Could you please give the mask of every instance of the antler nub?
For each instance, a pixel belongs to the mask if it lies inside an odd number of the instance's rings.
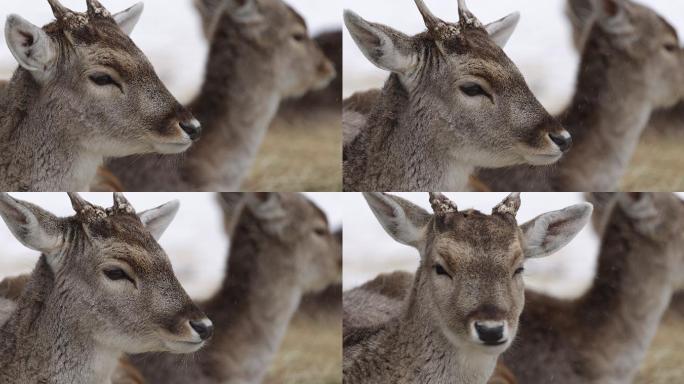
[[[454,213],[458,212],[457,205],[442,193],[435,192],[431,192],[429,195],[429,201],[435,214],[438,215],[444,215],[450,213]]]
[[[521,205],[520,192],[514,192],[507,197],[499,204],[492,209],[492,214],[500,214],[504,215],[507,214],[511,215],[515,217]]]
[[[435,16],[426,5],[423,0],[414,0],[415,3],[424,20],[425,24],[429,31],[436,31],[441,25],[446,24],[442,20]]]
[[[62,5],[59,1],[60,0],[48,0],[48,2],[51,8],[56,19],[60,20],[64,18],[67,14],[71,13],[75,13],[74,12]]]
[[[114,204],[113,209],[116,211],[130,213],[132,214],[136,212],[133,207],[125,197],[123,193],[117,192],[113,194],[113,198]]]
[[[111,13],[97,0],[86,0],[87,4],[88,14],[91,17],[102,17],[107,18],[111,17]]]
[[[468,8],[466,4],[465,0],[458,0],[459,16],[459,23],[465,26],[471,26],[481,28],[483,27],[482,23],[473,15]]]

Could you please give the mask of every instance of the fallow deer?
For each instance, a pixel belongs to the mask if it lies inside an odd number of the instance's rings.
[[[122,353],[162,352],[189,353],[199,350],[212,335],[212,324],[189,298],[176,279],[167,256],[156,241],[168,227],[179,207],[177,201],[137,214],[122,194],[114,194],[114,207],[105,209],[89,203],[76,194],[69,194],[76,216],[59,218],[33,204],[15,199],[6,194],[0,194],[0,214],[12,232],[23,245],[42,253],[9,317],[0,326],[0,383],[109,383]]]
[[[466,7],[464,0],[458,0],[460,21],[456,24],[446,22],[432,14],[422,0],[415,0],[427,27],[427,32],[411,37],[386,26],[369,22],[349,10],[345,14],[345,23],[356,44],[373,64],[391,73],[370,113],[354,139],[347,143],[344,152],[344,189],[361,191],[394,190],[416,191],[433,189],[464,190],[469,176],[476,167],[502,167],[520,164],[542,165],[555,163],[571,145],[570,135],[548,113],[534,96],[517,68],[501,49],[510,38],[519,20],[519,14],[515,13],[488,25],[483,25]]]
[[[49,0],[56,20],[41,29],[17,15],[9,15],[5,29],[6,42],[20,66],[0,95],[0,190],[9,191],[31,190],[68,191],[83,191],[88,189],[98,167],[106,157],[118,157],[144,153],[179,153],[187,150],[200,134],[201,128],[197,120],[177,102],[158,78],[148,60],[128,36],[141,16],[142,3],[116,14],[111,14],[96,0],[87,0],[88,9],[86,13],[75,12],[61,5],[58,0]]]
[[[518,227],[515,216],[520,205],[520,194],[514,193],[493,209],[492,215],[486,215],[474,210],[459,211],[457,205],[441,194],[431,194],[430,200],[434,215],[399,197],[377,193],[366,193],[366,198],[373,212],[389,235],[399,242],[417,249],[422,259],[408,294],[396,299],[401,304],[378,316],[378,304],[384,307],[386,297],[367,292],[363,286],[344,293],[344,378],[346,383],[486,383],[494,371],[498,357],[513,343],[518,327],[518,319],[524,304],[523,264],[526,259],[546,256],[565,246],[584,226],[590,217],[591,204],[583,204],[544,214]],[[375,316],[375,320],[369,321],[366,316]]]

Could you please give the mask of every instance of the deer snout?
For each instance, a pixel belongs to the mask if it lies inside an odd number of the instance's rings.
[[[559,132],[553,132],[549,134],[549,137],[553,143],[557,145],[562,152],[565,153],[571,148],[572,144],[572,138],[568,131],[563,130]]]
[[[202,127],[200,123],[195,117],[188,120],[180,121],[179,124],[180,128],[187,134],[192,141],[196,141],[201,137]]]
[[[199,337],[201,341],[205,341],[209,339],[213,334],[214,327],[212,322],[207,318],[199,320],[190,320],[188,323],[190,327],[194,332]]]
[[[477,321],[471,321],[471,335],[475,341],[483,344],[487,346],[499,346],[508,342],[508,326],[507,321],[499,321],[491,320]]]

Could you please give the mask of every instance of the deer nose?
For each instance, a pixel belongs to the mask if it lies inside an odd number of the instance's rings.
[[[507,341],[505,336],[506,330],[506,321],[487,321],[477,322],[477,320],[474,324],[475,331],[479,340],[486,345],[493,346],[501,345]]]
[[[206,318],[199,321],[193,321],[195,320],[188,321],[193,330],[199,335],[200,339],[204,341],[210,338],[213,334],[213,323],[208,319]]]
[[[191,140],[196,141],[201,136],[202,128],[200,123],[197,119],[193,118],[186,121],[181,121],[179,124],[182,130],[187,133]]]
[[[550,133],[549,136],[552,141],[559,147],[562,152],[567,152],[570,148],[572,144],[572,137],[567,131],[563,131],[559,133]]]

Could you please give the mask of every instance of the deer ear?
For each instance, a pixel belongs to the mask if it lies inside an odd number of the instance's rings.
[[[382,25],[368,22],[355,13],[347,10],[344,14],[344,18],[345,24],[353,39],[366,58],[379,68],[389,71],[401,74],[405,74],[416,66],[417,62],[417,52],[415,47],[411,38],[389,27]]]
[[[6,193],[0,193],[0,215],[6,223],[10,230],[17,239],[28,248],[38,251],[46,255],[51,263],[55,260],[50,257],[59,251],[63,243],[63,229],[62,222],[57,217],[46,211],[30,203],[15,199]]]
[[[525,258],[536,258],[548,256],[559,250],[570,242],[584,227],[590,219],[593,207],[590,203],[583,203],[566,208],[562,210],[543,214],[521,226],[523,237],[523,249]]]
[[[625,0],[594,0],[595,4],[594,6],[597,22],[601,25],[603,29],[615,34],[628,34],[634,31],[634,27],[629,19],[626,6]]]
[[[156,240],[159,240],[175,217],[181,204],[176,200],[174,200],[158,207],[143,212],[138,215],[143,224]]]
[[[593,0],[568,0],[566,7],[566,14],[571,24],[573,31],[573,37],[576,47],[580,48],[582,44],[582,39],[588,28],[591,24],[595,14],[595,5]]]
[[[485,28],[494,42],[502,48],[504,48],[518,25],[520,18],[520,12],[515,12],[499,20],[486,25]]]
[[[53,41],[43,30],[17,15],[10,15],[7,20],[5,28],[5,36],[9,49],[21,67],[31,72],[35,75],[42,76],[51,69],[57,56],[57,50]]]
[[[384,193],[363,193],[364,196],[373,213],[387,233],[393,238],[400,243],[411,246],[421,250],[425,242],[427,226],[432,216],[424,209],[404,199]]]
[[[113,15],[114,19],[121,29],[128,35],[130,35],[139,21],[141,16],[144,9],[144,4],[140,2],[125,10]]]

